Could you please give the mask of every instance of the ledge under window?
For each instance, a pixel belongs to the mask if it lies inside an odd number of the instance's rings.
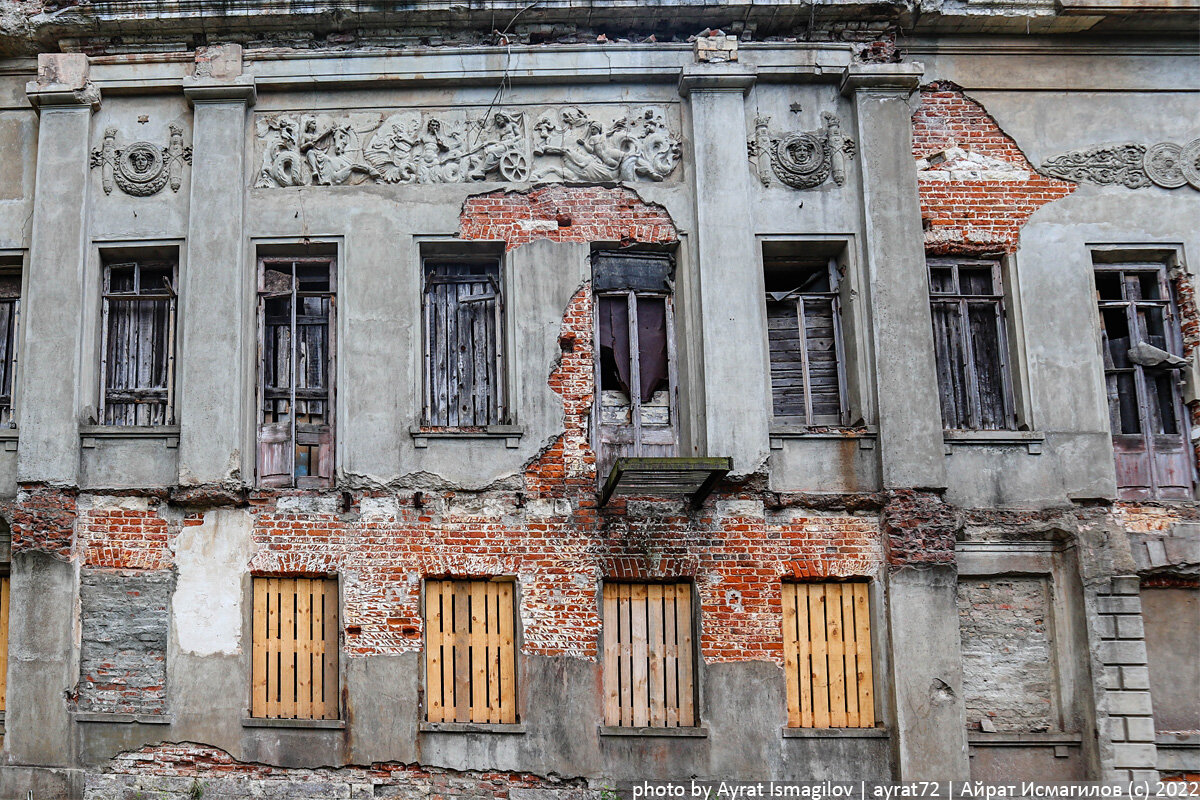
[[[79,723],[101,723],[167,725],[174,723],[173,714],[152,714],[109,712],[74,712],[72,716],[73,720]]]
[[[434,428],[414,426],[410,427],[409,432],[416,448],[427,448],[430,439],[447,439],[458,440],[481,439],[503,439],[507,448],[512,449],[519,447],[521,437],[525,435],[525,427],[515,425],[492,425],[478,428]]]
[[[79,432],[82,448],[94,448],[100,440],[162,440],[167,448],[178,448],[180,427],[176,425],[166,426],[119,426],[97,425],[80,425]]]
[[[18,449],[19,435],[18,430],[14,427],[4,427],[0,429],[0,449],[8,451],[15,451]]]
[[[1033,431],[999,430],[944,430],[944,438],[946,454],[950,454],[952,446],[963,445],[1002,446],[1024,446],[1029,454],[1041,454],[1045,436],[1044,432]]]
[[[682,727],[637,727],[615,726],[599,726],[599,734],[603,736],[624,737],[667,737],[690,738],[708,738],[708,730],[705,726]]]
[[[419,723],[419,731],[423,733],[457,733],[508,734],[526,734],[526,727],[524,723],[467,723],[445,722],[430,722],[424,721]]]
[[[782,732],[782,738],[842,739],[888,738],[891,734],[887,728],[821,728],[783,727]]]
[[[311,729],[343,729],[347,726],[344,719],[305,719],[283,718],[259,718],[247,717],[242,719],[242,726],[253,728],[288,728]]]
[[[968,742],[972,745],[981,745],[1001,747],[1057,746],[1081,745],[1083,736],[1079,733],[1049,732],[992,732],[968,731]]]
[[[774,450],[783,449],[784,440],[857,440],[861,449],[874,449],[878,435],[878,429],[874,426],[843,428],[828,426],[820,426],[812,427],[797,425],[774,424],[769,427],[770,448]]]

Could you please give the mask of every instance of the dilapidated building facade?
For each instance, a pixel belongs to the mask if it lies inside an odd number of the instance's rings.
[[[1196,502],[1200,113],[1196,5],[1152,0],[689,3],[294,3],[0,2],[0,617],[1,797],[440,797],[577,800],[641,779],[1155,779],[1200,773],[1200,506]]]

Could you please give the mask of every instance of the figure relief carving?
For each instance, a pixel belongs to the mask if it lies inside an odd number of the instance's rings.
[[[1170,142],[1160,142],[1149,147],[1136,143],[1107,144],[1072,151],[1044,160],[1040,170],[1050,176],[1073,181],[1103,185],[1123,185],[1131,190],[1156,185],[1163,188],[1172,189],[1188,185],[1200,191],[1200,139],[1196,139],[1183,146]]]
[[[501,109],[480,116],[454,111],[435,113],[410,110],[386,114],[308,115],[281,114],[258,119],[257,132],[262,148],[262,163],[255,186],[262,188],[314,185],[444,183],[487,181],[506,182],[546,181],[597,182],[664,180],[676,169],[680,156],[680,141],[669,130],[663,110],[649,106],[606,123],[573,106],[532,112]]]
[[[178,192],[181,186],[184,164],[191,164],[191,147],[183,144],[183,130],[179,125],[171,124],[169,142],[166,147],[146,142],[136,142],[124,147],[117,147],[116,140],[118,132],[116,127],[106,128],[101,146],[91,151],[90,168],[101,168],[102,186],[106,194],[111,194],[115,186],[126,194],[134,196],[148,196],[156,194],[169,184],[173,192]]]
[[[757,177],[764,186],[772,185],[772,175],[782,183],[796,189],[811,189],[821,185],[831,178],[838,187],[844,185],[846,177],[846,159],[854,157],[855,147],[853,140],[843,135],[839,117],[825,111],[822,115],[823,127],[812,131],[796,131],[777,133],[770,130],[770,116],[755,117],[755,136],[747,143],[750,158],[754,160]]]

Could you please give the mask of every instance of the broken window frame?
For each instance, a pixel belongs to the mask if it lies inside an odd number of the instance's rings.
[[[16,390],[19,359],[19,350],[22,273],[20,269],[0,269],[0,334],[0,398],[0,428],[16,428]]]
[[[1126,500],[1153,499],[1193,499],[1195,483],[1195,468],[1190,445],[1190,416],[1183,400],[1181,372],[1175,380],[1168,380],[1176,430],[1173,434],[1162,431],[1162,404],[1149,402],[1152,397],[1161,397],[1158,391],[1151,392],[1147,373],[1150,368],[1131,362],[1128,367],[1117,367],[1113,361],[1105,321],[1105,310],[1124,310],[1131,348],[1136,343],[1148,343],[1151,337],[1142,321],[1142,313],[1153,308],[1162,314],[1164,349],[1172,355],[1182,357],[1183,345],[1180,318],[1166,264],[1158,261],[1125,261],[1113,263],[1094,263],[1094,276],[1117,275],[1123,299],[1101,299],[1098,284],[1095,291],[1099,320],[1101,354],[1109,412],[1110,431],[1114,440],[1118,498]],[[1139,438],[1148,457],[1149,479],[1148,493],[1122,481],[1121,445]],[[1158,457],[1165,453],[1158,437],[1177,439],[1181,450],[1186,453],[1188,485],[1184,487],[1162,484]],[[1119,380],[1114,380],[1118,373],[1132,374],[1138,432],[1125,432],[1121,420]],[[1152,274],[1159,298],[1128,297],[1129,277]],[[1168,379],[1173,371],[1164,370]]]
[[[927,269],[939,403],[944,430],[1016,430],[1018,426],[1009,344],[1008,313],[1002,263],[999,259],[963,258],[928,258]],[[996,335],[995,349],[999,374],[999,415],[1002,421],[985,423],[975,342],[970,330],[971,311],[982,307],[990,309]],[[952,385],[946,385],[955,378],[956,365],[945,360],[951,342],[940,338],[938,315],[938,306],[953,310],[959,321],[957,331],[947,327],[943,335],[955,338],[958,351],[962,355],[958,385],[965,387],[962,396],[966,403],[966,409],[948,407],[952,403],[957,406]],[[962,266],[971,269],[987,268],[991,276],[991,292],[984,294],[967,294],[962,291],[960,270]],[[945,292],[935,290],[933,274],[934,269],[951,269],[953,291]]]
[[[106,263],[103,272],[98,418],[99,424],[111,426],[169,426],[175,424],[175,373],[178,300],[178,260],[147,259]],[[122,324],[122,316],[114,312],[114,305],[129,302],[140,304],[148,302],[165,303],[166,313],[163,332],[153,331],[153,339],[160,343],[165,354],[163,386],[143,386],[139,377],[135,378],[135,387],[112,387],[110,369],[120,369],[119,352],[109,350],[120,343],[121,333],[113,330]],[[142,271],[159,270],[170,268],[170,283],[162,288],[142,286]],[[113,289],[113,274],[116,269],[133,269],[133,288],[127,291]],[[162,406],[162,416],[158,421],[138,422],[142,406]],[[119,405],[132,407],[133,421],[116,420],[115,407]],[[139,331],[135,317],[128,320],[127,345],[136,342]]]
[[[422,257],[422,307],[423,361],[422,426],[435,428],[475,430],[511,423],[507,386],[504,285],[504,266],[499,256],[465,255],[427,255]],[[454,375],[462,377],[461,360],[467,353],[460,347],[454,360],[448,350],[435,349],[435,327],[438,317],[435,309],[437,285],[469,286],[490,283],[491,296],[485,290],[480,296],[470,287],[467,295],[454,297],[456,309],[461,309],[464,299],[470,303],[495,301],[490,320],[492,328],[489,345],[494,351],[479,359],[475,350],[470,355],[471,365],[486,367],[487,387],[482,393],[475,378],[479,370],[471,369],[473,408],[469,415],[461,407],[462,396],[456,393],[453,403],[450,389]],[[459,275],[437,275],[437,267],[459,267],[469,270]],[[443,376],[440,366],[444,366],[444,400],[438,390]],[[482,267],[495,274],[470,272]],[[449,329],[442,333],[441,341],[449,341]],[[480,399],[485,408],[482,417],[477,409]],[[459,317],[456,312],[455,337]]]
[[[258,259],[258,336],[256,474],[259,486],[283,488],[327,488],[334,484],[336,440],[337,258],[325,255],[298,255],[294,256],[263,256]],[[321,390],[305,392],[309,396],[299,397],[295,379],[298,349],[295,331],[298,323],[297,302],[310,296],[328,300],[326,319],[326,386]],[[286,294],[291,298],[290,309],[289,338],[291,353],[288,361],[289,377],[286,398],[277,394],[284,389],[266,386],[266,368],[267,301]],[[267,430],[267,426],[280,424],[266,421],[268,401],[287,400],[288,432],[285,442],[267,442],[266,438],[279,432]],[[301,290],[295,276],[297,266],[323,265],[328,268],[328,289],[319,291]],[[287,472],[269,473],[270,476],[287,474],[286,479],[274,478],[264,474],[265,448],[290,441],[287,449]],[[272,265],[289,265],[292,277],[290,293],[270,292],[265,283],[266,271]],[[298,423],[294,411],[298,402],[323,402],[325,406],[324,420],[321,424]],[[310,448],[308,474],[298,475],[296,450],[301,446],[315,448],[317,469],[313,472],[313,451]]]
[[[838,260],[837,256],[828,256],[824,270],[828,281],[828,291],[803,291],[807,284],[803,283],[785,297],[776,298],[775,293],[768,292],[764,295],[767,308],[767,337],[772,420],[778,424],[793,424],[805,427],[835,426],[846,425],[849,421],[849,410],[841,318],[841,304]],[[832,321],[836,387],[838,399],[838,412],[834,414],[815,414],[813,408],[814,382],[812,372],[812,355],[807,334],[808,308],[818,304],[828,304]],[[804,408],[802,415],[779,413],[786,399],[795,391],[794,387],[781,386],[783,366],[778,366],[772,346],[770,307],[773,303],[782,304],[793,302],[796,310],[796,329],[799,335],[800,377]],[[783,258],[764,256],[764,270],[773,262]],[[818,268],[810,268],[801,274],[820,275]]]

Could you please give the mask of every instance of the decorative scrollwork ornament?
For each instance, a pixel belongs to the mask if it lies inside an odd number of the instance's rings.
[[[831,178],[838,187],[845,183],[845,159],[854,155],[854,142],[842,135],[839,119],[833,114],[823,113],[824,127],[813,131],[794,131],[773,135],[769,129],[769,117],[760,116],[755,119],[755,138],[748,143],[749,156],[756,160],[756,173],[764,186],[770,186],[772,173],[781,182],[795,189],[811,189],[819,186]]]
[[[191,148],[183,145],[181,127],[171,124],[170,129],[170,142],[166,147],[147,142],[135,142],[122,148],[116,146],[117,129],[113,127],[106,128],[102,145],[91,152],[90,168],[100,167],[102,186],[106,194],[111,194],[115,186],[128,195],[142,197],[156,194],[169,184],[176,193],[181,186],[183,164],[191,162]]]

